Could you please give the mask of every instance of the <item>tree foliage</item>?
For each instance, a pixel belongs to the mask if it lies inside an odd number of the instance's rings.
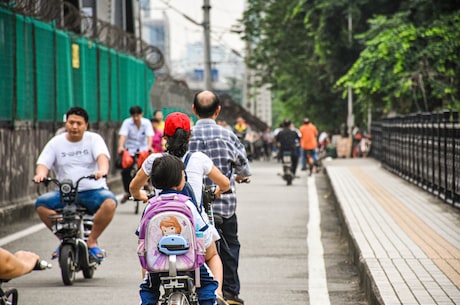
[[[372,0],[279,0],[273,1],[249,0],[243,19],[245,29],[244,38],[250,47],[246,63],[259,74],[260,84],[270,84],[273,92],[275,108],[280,109],[274,115],[275,125],[287,116],[299,124],[303,117],[309,117],[321,128],[334,129],[347,119],[346,87],[353,88],[353,110],[358,124],[364,123],[368,107],[372,107],[375,116],[392,112],[405,113],[417,111],[431,111],[442,107],[459,108],[459,79],[460,33],[458,12],[460,7],[458,0],[404,0],[396,1]],[[348,20],[352,19],[352,31],[349,30]]]

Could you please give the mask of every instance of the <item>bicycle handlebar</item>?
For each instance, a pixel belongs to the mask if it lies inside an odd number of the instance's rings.
[[[52,267],[52,265],[46,261],[44,260],[37,260],[37,262],[34,268],[32,269],[35,270],[40,270],[51,269]]]

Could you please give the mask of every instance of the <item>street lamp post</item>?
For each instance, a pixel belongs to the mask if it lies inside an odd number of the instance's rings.
[[[348,133],[350,146],[350,150],[352,150],[352,130],[354,123],[353,106],[353,102],[352,89],[350,85],[348,87],[348,115],[347,119]],[[348,34],[350,49],[351,51],[352,41],[352,13],[351,8],[352,10],[351,3],[349,4],[348,15]]]
[[[210,38],[210,8],[211,8],[209,0],[204,0],[203,8],[204,16],[203,22],[204,34],[204,58],[205,68],[204,66],[205,88],[207,90],[212,90],[212,86],[211,65],[211,61]]]

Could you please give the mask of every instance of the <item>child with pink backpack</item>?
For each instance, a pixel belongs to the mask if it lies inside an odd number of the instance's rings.
[[[187,246],[182,255],[178,255],[176,261],[177,271],[194,272],[196,281],[198,300],[200,305],[211,305],[216,304],[216,290],[219,284],[214,278],[209,267],[217,263],[221,264],[212,235],[212,231],[190,198],[180,193],[185,186],[184,164],[180,158],[167,154],[154,160],[151,173],[151,183],[155,188],[163,190],[160,194],[149,200],[149,204],[145,210],[140,223],[138,253],[142,267],[148,271],[140,288],[141,305],[156,305],[160,297],[160,277],[168,272],[168,256],[161,252],[161,242],[166,239],[170,243],[179,238],[186,240]]]

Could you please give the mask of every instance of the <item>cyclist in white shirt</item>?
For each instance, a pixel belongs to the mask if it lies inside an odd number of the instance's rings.
[[[154,133],[152,125],[149,119],[143,117],[143,112],[141,107],[137,106],[132,106],[129,111],[131,117],[124,120],[119,131],[118,154],[122,153],[124,150],[128,150],[131,156],[134,158],[136,153],[146,151],[152,151],[152,141]],[[129,184],[132,179],[131,172],[132,166],[122,169],[121,173],[123,185],[125,193],[124,197],[119,202],[124,203],[129,199]]]

